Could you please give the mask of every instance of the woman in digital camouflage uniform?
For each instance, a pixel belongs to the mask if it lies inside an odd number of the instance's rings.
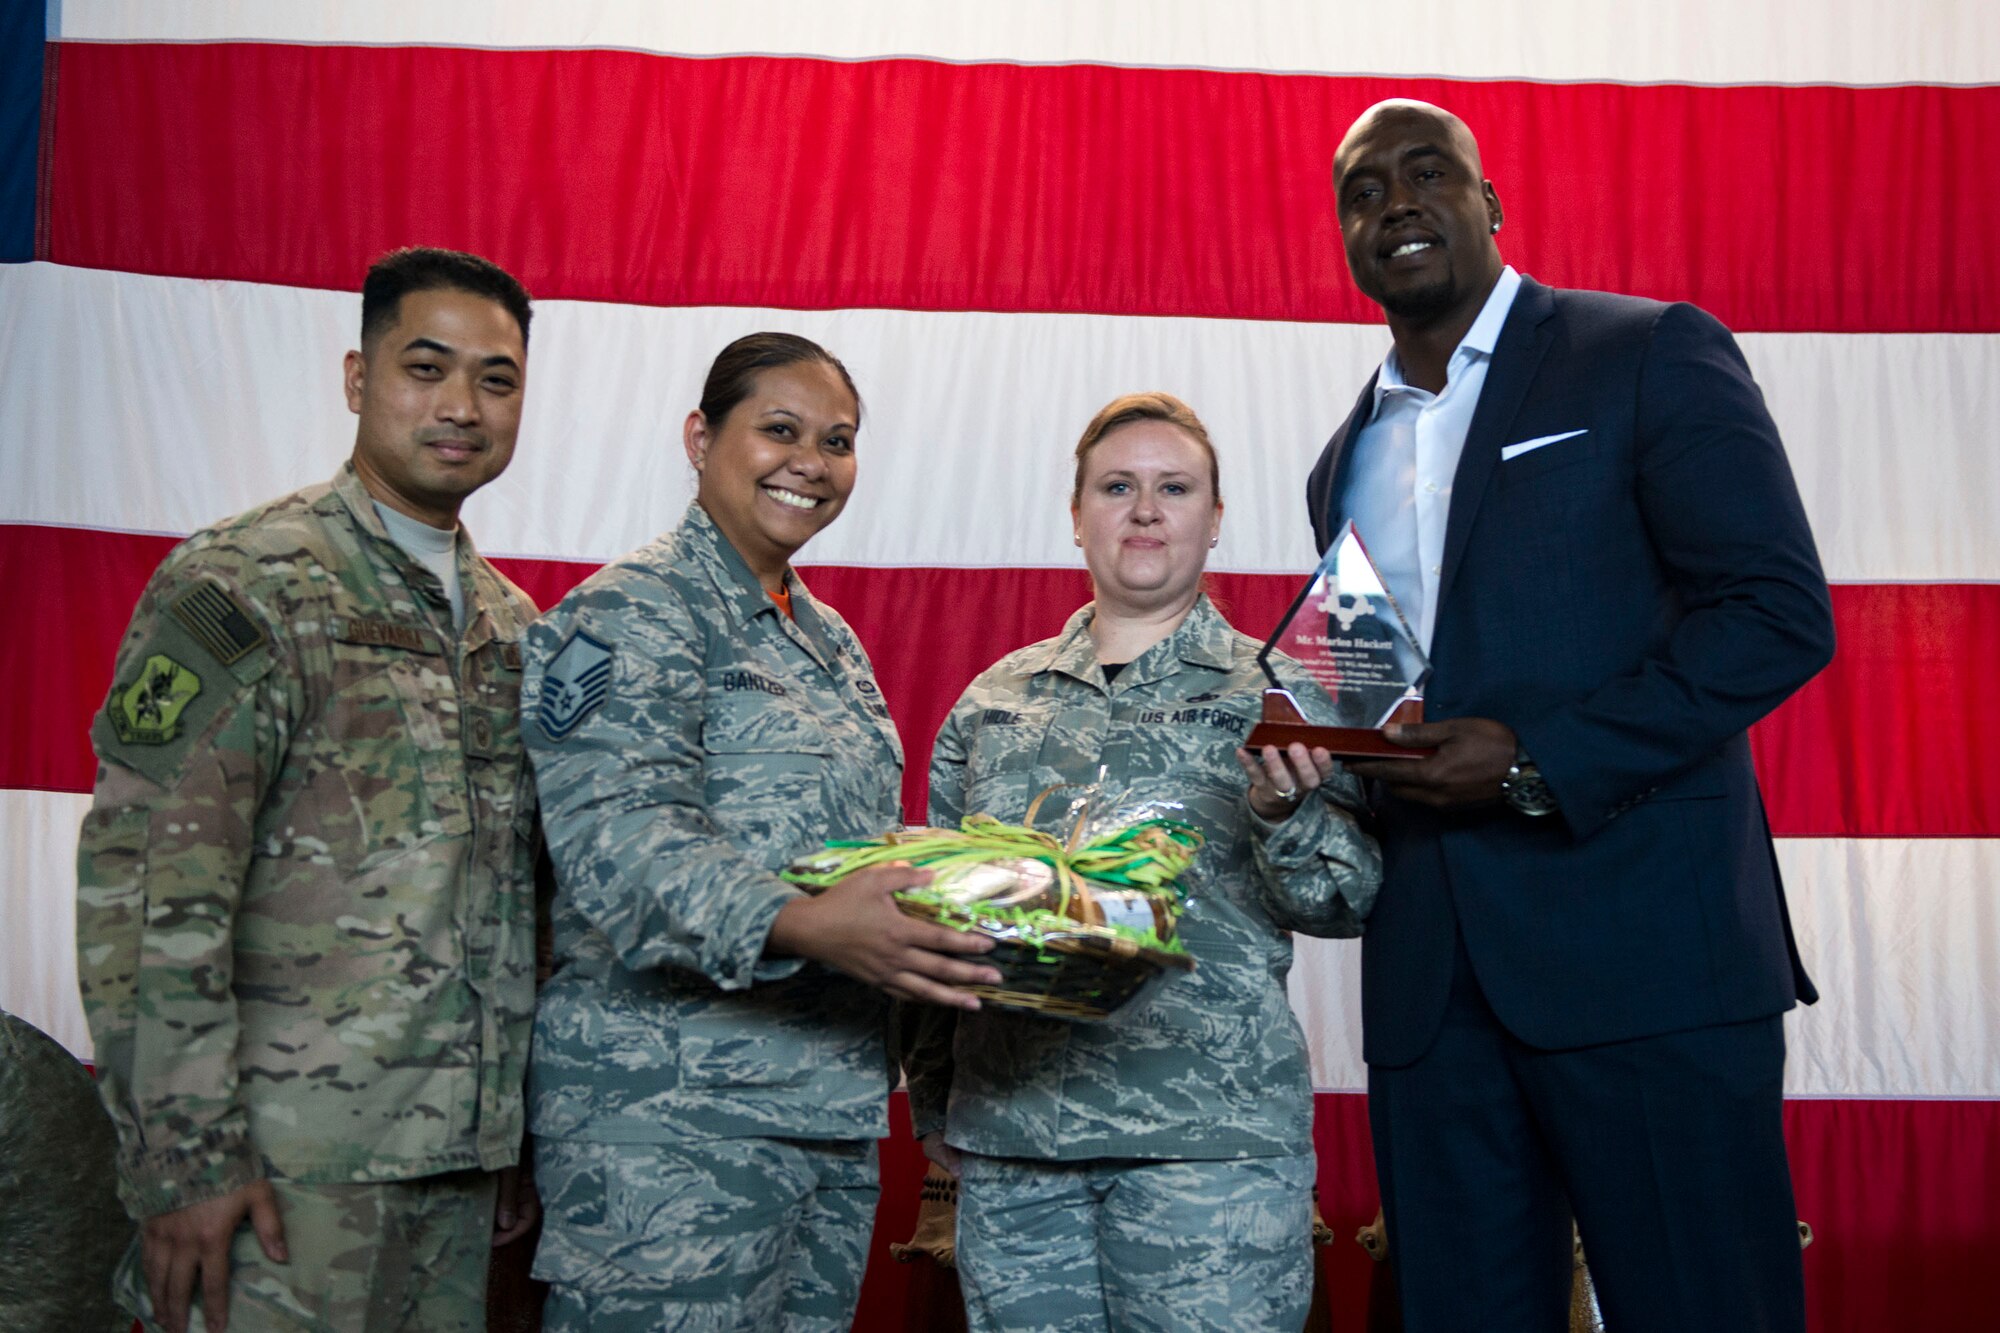
[[[977,1007],[945,983],[998,979],[992,968],[960,959],[985,945],[899,914],[890,893],[921,878],[899,868],[855,875],[817,898],[805,898],[774,871],[828,837],[870,837],[898,824],[902,750],[867,657],[842,618],[814,598],[789,565],[798,549],[839,514],[854,486],[860,402],[845,368],[818,345],[790,335],[758,334],[735,342],[718,356],[683,434],[698,492],[679,527],[588,579],[531,630],[521,705],[560,886],[554,906],[556,972],[539,997],[528,1097],[546,1219],[534,1273],[552,1284],[544,1325],[552,1330],[847,1329],[856,1300],[878,1191],[874,1141],[887,1133],[886,995]]]
[[[1005,1011],[925,1014],[906,1062],[916,1126],[931,1157],[960,1177],[956,1259],[973,1329],[1299,1329],[1310,1301],[1311,1090],[1303,1037],[1284,992],[1293,929],[1324,936],[1357,935],[1381,879],[1378,850],[1357,825],[1358,786],[1323,750],[1241,750],[1267,683],[1255,659],[1261,645],[1231,628],[1201,589],[1223,514],[1214,449],[1194,413],[1164,393],[1116,399],[1096,416],[1078,444],[1072,514],[1095,594],[1057,637],[1010,654],[975,680],[951,712],[936,742],[931,769],[931,823],[951,827],[967,812],[1020,820],[1036,793],[1055,784],[1092,782],[1102,766],[1119,798],[1178,800],[1208,841],[1184,881],[1194,900],[1179,926],[1198,969],[1102,1025],[1075,1024]],[[1302,693],[1314,689],[1302,675],[1284,682]]]

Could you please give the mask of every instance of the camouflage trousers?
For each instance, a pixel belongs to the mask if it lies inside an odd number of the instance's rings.
[[[537,1139],[537,1177],[544,1204],[544,1226],[533,1275],[552,1285],[544,1316],[544,1333],[719,1333],[758,1330],[846,1332],[854,1316],[879,1189],[875,1143],[762,1139],[708,1139],[636,1144]]]
[[[484,1333],[486,1280],[492,1233],[497,1177],[475,1170],[391,1183],[313,1185],[273,1179],[285,1233],[288,1263],[271,1263],[246,1219],[231,1243],[229,1333]],[[136,1241],[121,1266],[116,1281],[119,1302],[155,1330]],[[205,1331],[197,1283],[189,1333]]]
[[[1065,1163],[964,1155],[957,1224],[957,1261],[969,1327],[977,1333],[1191,1330],[1299,1330],[1305,1321],[1311,1297],[1311,1194],[1315,1164],[1311,1155],[1212,1161],[1107,1159]]]

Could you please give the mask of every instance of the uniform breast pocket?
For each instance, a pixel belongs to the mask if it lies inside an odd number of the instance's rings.
[[[1527,439],[1503,447],[1503,455],[1498,467],[1499,483],[1504,489],[1529,484],[1555,473],[1587,463],[1597,455],[1597,432],[1588,428],[1573,432],[1556,432],[1544,442],[1539,439]],[[1508,456],[1508,449],[1521,449],[1519,453]]]
[[[1146,806],[1210,832],[1218,844],[1204,859],[1226,856],[1239,821],[1246,781],[1233,755],[1248,733],[1252,721],[1246,710],[1228,701],[1215,703],[1150,705],[1113,727],[1105,752],[1121,806]]]
[[[348,672],[346,682],[327,703],[324,758],[344,788],[344,800],[329,800],[321,811],[325,840],[360,868],[370,868],[438,836],[465,836],[471,829],[464,764],[455,739],[459,721],[456,692],[442,665],[407,654],[379,652],[379,669]]]
[[[832,752],[824,729],[813,716],[789,696],[772,696],[748,688],[711,692],[702,731],[704,798],[712,811],[723,812],[737,806],[779,806],[807,800],[816,808],[819,802],[823,770]]]
[[[1089,765],[1068,738],[1070,734],[1056,728],[1057,710],[1049,705],[1009,701],[1009,706],[989,708],[980,717],[968,740],[963,807],[966,814],[987,814],[1007,822],[1022,822],[1037,793],[1056,784],[1082,780],[1095,764],[1098,745],[1091,745]],[[1054,789],[1037,812],[1038,826],[1058,826],[1074,792]]]

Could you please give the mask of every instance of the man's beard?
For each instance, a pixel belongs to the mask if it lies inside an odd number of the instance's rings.
[[[1447,275],[1422,287],[1398,290],[1382,297],[1381,305],[1389,315],[1405,321],[1422,323],[1451,312],[1458,303],[1459,297],[1451,277]]]

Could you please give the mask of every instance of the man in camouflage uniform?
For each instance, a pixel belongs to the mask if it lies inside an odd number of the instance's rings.
[[[363,290],[362,350],[346,354],[345,393],[359,421],[353,457],[337,476],[198,533],[173,550],[145,589],[119,653],[113,687],[92,734],[101,765],[79,852],[79,972],[106,1104],[120,1132],[120,1194],[143,1230],[119,1275],[120,1298],[155,1330],[481,1330],[488,1248],[530,1220],[511,1179],[523,1139],[521,1088],[534,990],[534,794],[516,726],[521,640],[533,604],[475,551],[456,519],[461,501],[508,465],[521,415],[529,305],[521,285],[487,261],[446,251],[402,251],[372,267]]]
[[[1208,840],[1181,882],[1190,900],[1178,931],[1198,968],[1103,1024],[1076,1024],[995,1009],[976,1014],[924,1011],[906,1060],[914,1125],[938,1158],[961,1169],[957,1260],[973,1329],[1297,1329],[1310,1303],[1311,1091],[1303,1035],[1286,999],[1292,929],[1326,937],[1358,935],[1381,880],[1378,848],[1357,823],[1358,785],[1339,769],[1285,818],[1269,823],[1248,807],[1237,749],[1258,717],[1265,683],[1256,642],[1235,631],[1203,595],[1174,632],[1111,675],[1099,664],[1086,606],[1057,637],[1010,654],[975,680],[951,711],[932,750],[930,823],[950,828],[974,812],[1018,821],[1042,789],[1099,781],[1121,806],[1170,801]],[[1301,671],[1279,658],[1283,682],[1302,697],[1323,697]]]

